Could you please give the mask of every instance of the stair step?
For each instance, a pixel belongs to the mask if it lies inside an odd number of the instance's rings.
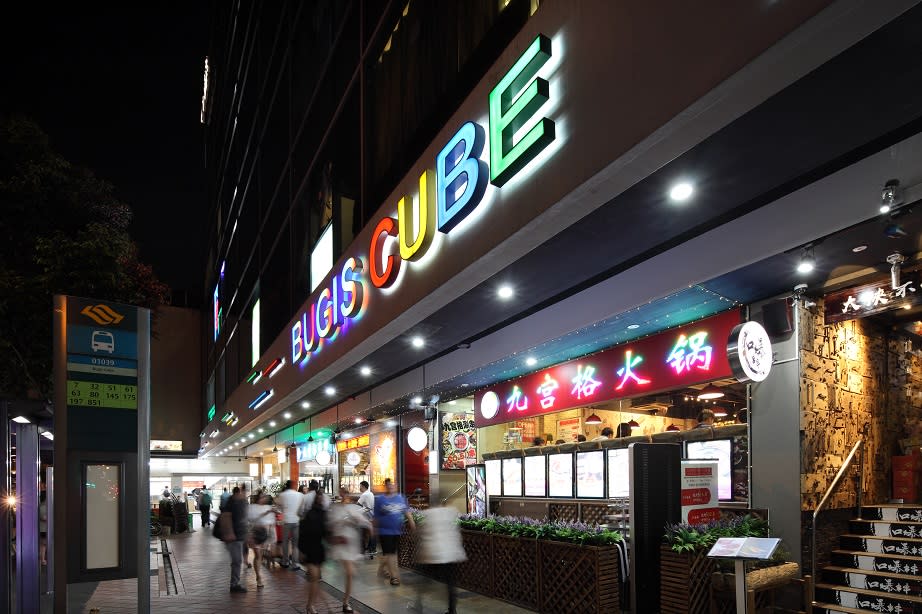
[[[887,554],[871,554],[861,551],[833,550],[831,554],[831,564],[871,572],[888,572],[913,576],[922,576],[922,558],[909,556],[898,556]]]
[[[880,520],[915,522],[922,522],[922,505],[916,504],[881,504],[883,505],[865,506],[861,508],[861,515],[863,519]]]
[[[867,610],[857,609],[839,605],[814,601],[813,606],[813,614],[866,614]]]
[[[889,521],[877,520],[857,519],[850,521],[850,529],[852,533],[862,535],[871,535],[888,537],[907,538],[922,538],[922,522],[918,523],[898,521]]]
[[[885,572],[863,572],[853,568],[834,566],[826,566],[821,571],[822,582],[860,589],[878,590],[883,592],[918,596],[922,597],[922,578]]]
[[[893,555],[922,557],[922,538],[898,538],[851,534],[842,534],[840,538],[840,548],[845,549],[880,554],[889,554]]]
[[[873,590],[844,587],[823,583],[816,583],[815,588],[816,599],[828,603],[833,603],[855,608],[881,612],[892,612],[915,613],[922,612],[922,597],[898,594],[894,594]]]

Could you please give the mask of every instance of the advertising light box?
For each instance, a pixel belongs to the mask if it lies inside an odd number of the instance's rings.
[[[727,355],[727,341],[733,329],[741,320],[739,308],[721,314],[588,356],[561,364],[499,384],[478,393],[475,397],[475,423],[478,428],[616,399],[650,394],[732,376],[732,370]]]
[[[542,455],[540,456],[530,456],[524,458],[524,492],[525,496],[535,496],[542,497],[546,496],[546,457]]]
[[[488,496],[502,496],[501,460],[488,460],[484,462],[486,470],[486,491]]]
[[[553,497],[559,497],[572,498],[574,489],[573,480],[573,454],[566,453],[548,455],[548,496]]]
[[[630,488],[629,452],[628,448],[607,450],[608,458],[608,482],[609,488],[608,495],[611,499],[617,497],[624,498],[629,497],[630,493]]]
[[[604,466],[605,462],[604,451],[580,452],[576,453],[576,482],[577,498],[603,498],[605,494]]]
[[[523,491],[522,476],[522,458],[502,459],[503,496],[522,496]]]

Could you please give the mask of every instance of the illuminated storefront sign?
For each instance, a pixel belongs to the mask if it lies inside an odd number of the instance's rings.
[[[855,287],[829,294],[824,297],[824,317],[827,324],[864,317],[891,310],[911,307],[922,301],[922,293],[918,276],[915,273],[894,288],[890,279],[876,283]]]
[[[369,446],[370,439],[368,434],[337,442],[336,447],[337,452],[341,452],[352,449]]]
[[[396,204],[396,217],[385,216],[376,223],[368,245],[367,255],[351,256],[291,325],[291,364],[302,366],[352,321],[359,318],[366,307],[369,290],[390,288],[398,280],[403,262],[411,263],[425,257],[437,231],[446,235],[481,204],[488,181],[500,188],[548,146],[555,138],[554,121],[539,114],[545,103],[549,101],[549,82],[537,74],[552,56],[552,41],[540,34],[491,92],[488,101],[490,134],[489,165],[479,157],[484,153],[485,129],[474,122],[465,122],[434,158],[434,168],[428,168],[419,175],[416,194],[404,194]],[[215,297],[215,333],[217,338],[219,324],[218,303]],[[534,124],[525,134],[514,138],[515,133],[530,124]],[[392,240],[396,240],[397,250],[391,248]]]
[[[731,376],[732,372],[726,351],[728,338],[741,319],[739,310],[735,309],[704,320],[610,349],[588,357],[568,362],[494,386],[475,395],[475,422],[478,427],[514,421],[522,418],[616,399],[649,394]]]
[[[323,438],[312,441],[306,442],[297,446],[297,463],[314,460],[325,452],[328,458],[333,451],[332,447],[327,438]]]

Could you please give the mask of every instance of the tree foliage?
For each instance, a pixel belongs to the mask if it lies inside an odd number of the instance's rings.
[[[157,279],[151,268],[139,261],[138,248],[127,233],[132,213],[130,207],[115,197],[113,186],[95,177],[91,171],[72,164],[51,149],[47,137],[35,123],[25,118],[0,116],[0,313],[0,394],[8,396],[50,398],[52,362],[52,297],[57,293],[123,302],[155,309],[168,301],[169,288]]]

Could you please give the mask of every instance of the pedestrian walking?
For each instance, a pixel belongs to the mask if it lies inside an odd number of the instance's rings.
[[[369,483],[364,480],[360,482],[360,493],[357,503],[363,510],[367,519],[371,522],[374,517],[374,507],[375,497],[369,487]],[[367,530],[363,531],[363,542],[362,540],[363,551],[367,553],[370,559],[373,559],[377,549],[377,541],[374,534],[373,527],[369,526]]]
[[[220,530],[231,560],[230,593],[244,593],[248,591],[240,583],[240,578],[243,555],[244,540],[247,534],[247,505],[245,487],[235,487],[231,496],[221,508]]]
[[[201,519],[202,527],[211,526],[210,511],[212,500],[210,493],[205,489],[205,485],[203,484],[199,500],[199,509],[201,513]]]
[[[403,531],[403,525],[405,520],[410,530],[415,530],[415,523],[409,509],[406,498],[396,491],[396,486],[390,478],[385,478],[386,494],[376,496],[375,501],[374,523],[376,532],[381,545],[383,555],[378,570],[378,574],[389,579],[392,585],[400,585],[400,580],[397,559],[397,553],[399,537]]]
[[[248,514],[250,525],[248,536],[248,546],[254,551],[254,558],[252,566],[255,571],[258,590],[264,586],[261,577],[261,567],[262,559],[269,544],[275,541],[275,513],[270,504],[270,497],[263,492],[257,499],[257,503],[248,506]]]
[[[309,582],[306,614],[318,614],[313,605],[317,598],[320,568],[326,557],[323,541],[328,534],[327,509],[329,503],[323,493],[319,492],[319,484],[317,484],[317,490],[313,490],[313,494],[301,519],[298,532],[298,547],[301,553],[302,559],[306,566]],[[304,501],[308,501],[309,492]]]
[[[299,570],[297,552],[299,521],[299,513],[304,503],[304,495],[297,491],[292,480],[287,480],[283,491],[278,497],[278,504],[282,513],[282,567],[289,568],[293,571]]]
[[[441,567],[441,573],[436,576],[445,578],[448,594],[448,609],[445,614],[457,614],[457,589],[456,584],[458,563],[467,560],[457,520],[459,515],[453,508],[439,506],[422,511],[422,520],[419,526],[420,546],[420,562]]]
[[[342,609],[343,612],[353,612],[350,602],[352,586],[355,568],[355,561],[362,557],[362,543],[363,531],[371,529],[372,525],[361,506],[354,503],[354,496],[344,490],[341,494],[341,503],[330,506],[328,519],[329,532],[328,541],[330,545],[330,557],[342,564],[345,576],[345,586]]]

